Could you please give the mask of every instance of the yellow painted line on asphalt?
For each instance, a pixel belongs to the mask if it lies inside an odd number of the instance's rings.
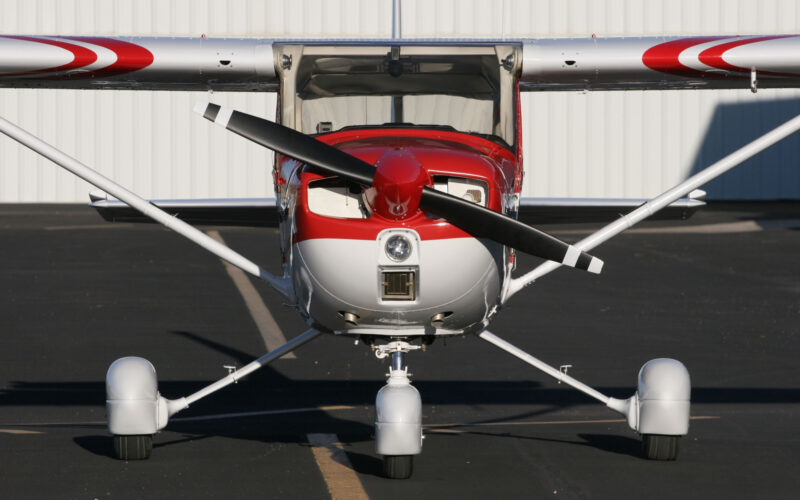
[[[326,483],[329,492],[333,500],[351,500],[369,499],[346,454],[336,434],[313,433],[307,435],[308,441],[311,445],[314,457]]]
[[[20,429],[0,429],[0,433],[10,434],[17,435],[30,435],[43,434],[43,432],[36,431],[32,431]]]
[[[259,331],[268,351],[274,350],[288,341],[266,305],[250,280],[242,270],[222,260],[228,274],[241,294],[247,308]],[[225,246],[226,244],[220,233],[216,230],[206,231],[209,236]],[[293,352],[288,353],[280,358],[284,359],[297,359]]]

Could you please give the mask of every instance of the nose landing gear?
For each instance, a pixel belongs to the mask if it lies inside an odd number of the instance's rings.
[[[381,359],[391,355],[391,365],[386,385],[377,392],[375,407],[376,415],[375,423],[376,453],[383,456],[384,473],[389,479],[408,479],[413,471],[413,456],[422,453],[422,405],[420,395],[416,388],[411,385],[407,368],[404,364],[404,356],[407,352],[422,348],[403,341],[395,341],[384,345],[374,347],[376,356]]]

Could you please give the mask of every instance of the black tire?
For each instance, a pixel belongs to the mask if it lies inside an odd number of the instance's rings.
[[[651,460],[673,461],[677,458],[679,447],[679,440],[680,436],[668,435],[643,434],[642,437],[642,449],[644,457]]]
[[[384,472],[387,478],[394,479],[407,479],[412,475],[413,469],[413,455],[385,455],[383,460]]]
[[[115,457],[121,460],[143,460],[149,458],[152,450],[152,435],[114,435],[113,438]]]

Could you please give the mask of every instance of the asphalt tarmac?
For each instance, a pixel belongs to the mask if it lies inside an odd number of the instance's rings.
[[[104,377],[109,364],[118,357],[137,354],[152,361],[158,372],[161,393],[170,399],[185,395],[227,374],[224,365],[242,366],[265,351],[264,342],[240,294],[219,260],[170,232],[153,225],[108,224],[87,207],[0,205],[0,498],[328,498],[331,481],[354,482],[372,499],[483,498],[799,498],[800,468],[800,203],[713,205],[686,222],[660,222],[612,240],[593,252],[607,263],[601,276],[559,269],[514,297],[491,326],[490,331],[556,366],[570,364],[570,374],[609,395],[624,398],[634,393],[639,366],[653,357],[673,357],[684,362],[692,375],[692,422],[676,462],[657,462],[641,459],[639,439],[616,414],[474,336],[440,341],[406,358],[424,403],[425,444],[411,480],[385,480],[371,437],[374,399],[388,366],[352,339],[324,336],[296,351],[296,359],[281,360],[180,413],[155,439],[150,460],[124,462],[112,458],[111,439],[104,425]],[[230,245],[275,272],[279,267],[277,233],[272,229],[217,228]],[[330,477],[309,443],[309,434],[334,434],[351,476]],[[307,327],[266,285],[254,285],[285,335],[291,339]],[[582,227],[545,227],[566,240],[580,239]],[[519,269],[530,269],[537,260],[522,257]]]

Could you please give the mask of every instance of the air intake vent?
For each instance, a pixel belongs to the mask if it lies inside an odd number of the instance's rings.
[[[410,270],[405,271],[400,271],[382,272],[382,300],[406,300],[411,301],[415,299],[415,272]]]

